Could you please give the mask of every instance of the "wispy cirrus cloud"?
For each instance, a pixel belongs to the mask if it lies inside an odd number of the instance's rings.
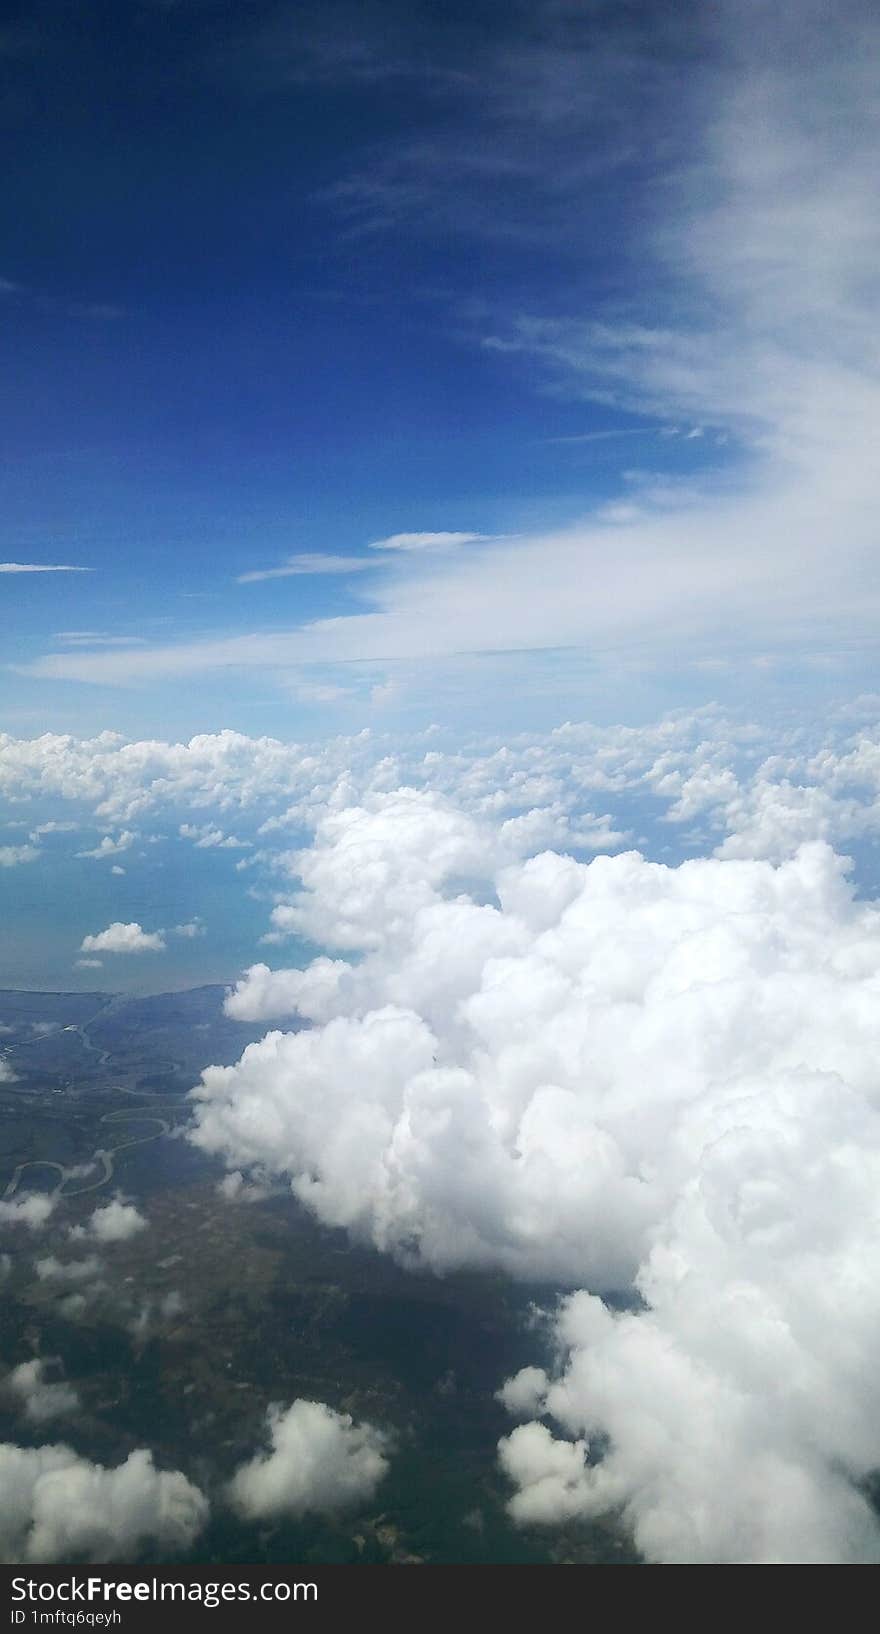
[[[10,562],[0,563],[0,574],[51,573],[82,573],[91,572],[92,569],[81,566],[66,564],[42,564]]]
[[[72,647],[120,647],[145,645],[144,638],[138,636],[89,631],[64,631],[55,633],[53,639]]]
[[[743,26],[741,8],[720,5],[712,19],[717,61],[695,68],[688,90],[689,152],[671,142],[663,149],[662,208],[626,224],[642,275],[625,301],[484,312],[477,321],[483,347],[569,402],[599,401],[641,416],[664,435],[681,426],[705,449],[727,436],[724,457],[685,486],[645,483],[621,505],[600,504],[568,527],[534,527],[513,538],[412,530],[374,540],[365,557],[337,558],[339,573],[362,572],[366,561],[385,561],[384,572],[366,580],[359,609],[283,629],[218,631],[124,655],[97,651],[46,654],[24,669],[33,676],[124,685],[235,667],[286,674],[305,666],[580,647],[592,655],[633,650],[645,661],[761,653],[769,643],[806,657],[824,642],[867,645],[874,641],[880,604],[875,569],[878,486],[874,430],[880,410],[873,285],[880,243],[873,197],[880,152],[880,96],[867,64],[876,59],[877,20],[855,0],[842,7],[848,23],[829,32],[818,4],[758,6],[763,27],[754,34]],[[548,64],[542,120],[557,106],[564,65],[556,54]],[[271,573],[332,572],[334,557],[296,557]],[[658,97],[674,95],[659,59],[650,70]],[[608,84],[631,84],[626,67],[610,63]]]
[[[418,531],[416,532],[401,532],[370,542],[369,548],[376,551],[401,552],[411,552],[453,549],[459,546],[488,540],[496,536],[476,532],[458,531]]]
[[[237,583],[250,583],[299,576],[339,575],[371,569],[377,565],[374,561],[363,557],[328,554],[313,552],[290,556],[278,567],[249,571],[237,576]]]

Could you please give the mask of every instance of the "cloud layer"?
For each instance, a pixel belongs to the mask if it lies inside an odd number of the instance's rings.
[[[60,799],[102,821],[123,824],[149,813],[171,813],[176,831],[202,849],[253,849],[253,843],[221,827],[220,814],[251,815],[265,852],[285,848],[329,815],[406,786],[447,798],[471,818],[503,827],[508,856],[547,847],[614,849],[633,820],[632,805],[673,825],[668,838],[696,829],[701,847],[717,845],[724,856],[786,858],[801,841],[817,837],[844,842],[880,833],[880,736],[877,697],[861,699],[820,726],[815,720],[767,723],[731,718],[715,705],[669,714],[637,726],[567,722],[547,732],[448,744],[434,728],[403,739],[365,732],[306,745],[227,731],[196,736],[187,742],[129,741],[111,732],[86,740],[51,733],[30,741],[0,734],[0,792],[18,804]],[[38,857],[37,841],[51,825],[36,825],[27,851]]]

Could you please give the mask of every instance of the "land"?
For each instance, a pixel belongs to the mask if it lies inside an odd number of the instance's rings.
[[[182,1469],[212,1496],[261,1442],[266,1407],[301,1397],[322,1401],[392,1432],[391,1472],[364,1512],[335,1519],[246,1527],[214,1502],[214,1519],[192,1557],[202,1561],[377,1561],[620,1562],[632,1558],[615,1524],[552,1534],[525,1534],[509,1524],[496,1442],[511,1426],[494,1393],[508,1374],[540,1359],[541,1331],[534,1308],[553,1303],[554,1290],[518,1286],[496,1276],[420,1276],[314,1222],[284,1187],[254,1200],[233,1202],[217,1189],[224,1171],[185,1140],[190,1091],[206,1063],[230,1064],[264,1029],[229,1020],[222,1013],[223,987],[135,999],[109,994],[37,994],[0,990],[0,1055],[16,1079],[0,1083],[0,1197],[57,1191],[56,1210],[43,1233],[6,1229],[0,1247],[12,1255],[0,1358],[4,1370],[36,1354],[59,1357],[82,1402],[77,1416],[56,1425],[27,1427],[0,1390],[0,1440],[66,1440],[89,1458],[114,1465],[136,1446],[149,1446],[160,1465]],[[137,1205],[149,1227],[123,1242],[85,1247],[68,1239],[69,1227],[86,1224],[95,1206],[118,1192]],[[90,1255],[101,1263],[87,1278],[37,1274],[37,1262],[53,1255],[66,1268]]]

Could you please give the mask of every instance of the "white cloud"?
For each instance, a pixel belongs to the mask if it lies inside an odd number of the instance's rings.
[[[92,958],[84,958],[74,961],[75,968],[80,969],[99,969],[103,968],[103,963],[101,960]]]
[[[761,1172],[750,1171],[744,1134],[733,1107],[721,1148],[679,1207],[682,1229],[665,1233],[639,1278],[651,1301],[646,1313],[614,1315],[594,1296],[578,1292],[564,1307],[555,1332],[569,1359],[539,1408],[560,1424],[565,1440],[533,1420],[500,1443],[501,1464],[518,1489],[509,1509],[520,1523],[558,1525],[561,1521],[621,1511],[648,1560],[671,1563],[734,1564],[876,1563],[880,1558],[877,1518],[861,1487],[877,1464],[876,1387],[868,1359],[876,1336],[876,1302],[861,1310],[859,1291],[877,1222],[853,1219],[854,1196],[833,1199],[849,1211],[841,1230],[819,1237],[816,1207],[808,1206],[802,1244],[782,1245],[772,1162],[803,1156],[779,1149],[799,1139],[793,1115]],[[807,1167],[807,1186],[831,1182],[845,1144],[837,1141],[830,1164]],[[803,1205],[791,1174],[788,1225]],[[593,1435],[601,1442],[599,1460],[588,1465],[584,1454]],[[730,1188],[730,1157],[741,1166],[735,1191]],[[835,1112],[833,1106],[825,1125],[832,1143]],[[729,1169],[718,1191],[713,1185],[722,1166]],[[877,1170],[876,1147],[864,1169]]]
[[[198,825],[184,823],[179,826],[180,836],[194,842],[197,849],[250,849],[252,842],[242,840],[233,835],[225,835],[222,830],[210,824]]]
[[[29,844],[15,846],[0,846],[0,868],[10,868],[34,861],[40,856],[39,848]]]
[[[559,1525],[585,1515],[583,1493],[589,1479],[586,1469],[587,1445],[582,1439],[574,1442],[554,1439],[545,1425],[532,1422],[521,1426],[499,1444],[499,1456],[502,1468],[520,1490],[510,1506],[515,1519],[523,1523]]]
[[[62,1262],[53,1254],[35,1261],[34,1267],[39,1281],[57,1281],[75,1283],[92,1281],[101,1274],[102,1268],[101,1262],[96,1255],[90,1255],[83,1259]]]
[[[369,548],[378,551],[401,552],[413,552],[451,549],[468,544],[486,541],[497,536],[473,532],[457,531],[441,531],[439,532],[402,532],[371,542]]]
[[[332,575],[346,574],[375,568],[378,563],[368,558],[316,553],[303,553],[288,557],[282,565],[272,569],[251,571],[238,575],[237,583],[246,583],[277,579],[291,576]]]
[[[239,1170],[229,1171],[218,1184],[217,1189],[220,1195],[230,1202],[246,1204],[263,1200],[271,1194],[271,1188],[262,1184],[247,1183]]]
[[[497,1393],[497,1397],[513,1417],[529,1419],[543,1412],[549,1382],[545,1370],[532,1366],[521,1369],[519,1373],[506,1381]]]
[[[345,961],[322,958],[313,961],[305,970],[274,970],[262,963],[250,967],[245,975],[227,995],[224,1005],[226,1015],[239,1020],[267,1020],[291,1016],[297,1009],[310,1016],[324,1014],[328,1003],[331,1009],[337,1001],[341,986],[352,969]]]
[[[146,933],[137,922],[126,923],[114,922],[104,930],[94,935],[86,935],[82,941],[80,951],[85,952],[101,952],[115,954],[130,954],[165,950],[165,944],[162,932]]]
[[[11,1564],[87,1561],[101,1562],[133,1559],[149,1544],[162,1554],[186,1551],[208,1519],[208,1503],[200,1491],[179,1471],[157,1471],[150,1452],[139,1448],[114,1470],[89,1462],[64,1445],[23,1448],[6,1443],[0,1447],[0,1558]]]
[[[521,1378],[505,1392],[516,1411],[545,1404],[565,1439],[526,1426],[503,1454],[522,1489],[512,1508],[522,1521],[624,1509],[640,1547],[654,1559],[872,1559],[879,1537],[858,1485],[880,1461],[874,1357],[880,1320],[874,1265],[880,1191],[880,1115],[876,1102],[880,907],[856,899],[842,863],[825,844],[808,843],[783,863],[703,857],[669,869],[631,852],[586,863],[548,852],[524,862],[502,862],[492,831],[433,797],[400,790],[320,823],[315,847],[293,861],[305,889],[290,905],[290,927],[357,954],[356,962],[324,958],[304,973],[256,967],[226,1002],[240,1017],[294,1007],[317,1024],[297,1033],[272,1032],[231,1067],[208,1068],[196,1096],[194,1141],[245,1175],[281,1175],[318,1216],[412,1265],[488,1267],[581,1290],[557,1320],[558,1376]],[[635,1287],[645,1303],[641,1312],[615,1317],[594,1295]],[[464,873],[489,882],[484,902],[461,890]],[[580,1442],[596,1444],[598,1463],[586,1465]]]
[[[368,1423],[356,1425],[349,1414],[337,1412],[320,1402],[298,1399],[289,1408],[271,1407],[266,1417],[270,1451],[258,1454],[237,1470],[229,1486],[229,1498],[234,1508],[248,1519],[267,1519],[284,1515],[299,1516],[309,1512],[330,1513],[368,1500],[387,1472],[387,1436]]]
[[[373,542],[394,561],[370,588],[371,608],[281,631],[219,636],[135,652],[47,655],[26,669],[32,675],[121,685],[139,677],[197,674],[230,665],[280,672],[302,663],[341,663],[581,646],[599,658],[613,648],[647,658],[759,655],[769,639],[804,654],[828,637],[873,642],[880,602],[874,569],[878,481],[874,431],[880,399],[873,278],[880,247],[874,192],[880,154],[880,97],[866,66],[877,54],[877,20],[862,6],[848,7],[841,27],[817,31],[814,6],[763,7],[760,26],[751,30],[739,6],[713,7],[705,58],[690,60],[686,86],[665,55],[651,64],[651,87],[639,106],[665,104],[669,121],[656,148],[667,157],[653,194],[664,207],[627,213],[627,259],[643,268],[639,291],[628,291],[624,317],[619,304],[486,318],[485,346],[540,370],[554,393],[622,407],[691,448],[728,436],[724,460],[685,487],[676,502],[630,504],[613,525],[599,512],[561,530],[552,525],[470,549],[443,549],[475,538],[471,533],[412,531]],[[633,96],[630,57],[608,62],[604,112],[618,82]],[[571,221],[584,221],[583,209],[565,191]],[[687,147],[670,137],[688,129]],[[632,131],[619,136],[631,152]]]
[[[41,1229],[47,1222],[54,1209],[56,1200],[54,1196],[33,1192],[10,1200],[0,1199],[0,1225],[24,1225],[35,1231]]]
[[[143,637],[91,631],[64,631],[55,633],[53,638],[72,646],[107,647],[123,647],[144,645]]]
[[[797,655],[808,649],[819,629],[830,640],[872,639],[879,601],[867,574],[873,496],[851,438],[833,461],[793,466],[780,462],[753,468],[740,490],[707,480],[698,498],[689,493],[680,507],[637,508],[626,520],[589,515],[573,525],[488,543],[477,552],[397,552],[400,559],[369,591],[370,608],[281,630],[210,637],[120,654],[109,652],[49,654],[17,668],[32,677],[114,685],[198,675],[231,668],[288,673],[300,666],[455,659],[467,654],[584,649],[599,666],[613,655],[655,663],[724,654],[738,661],[773,644]],[[826,540],[840,536],[846,542],[833,557]]]
[[[821,836],[839,844],[880,832],[880,752],[876,727],[866,721],[855,735],[845,714],[829,720],[824,744],[815,723],[756,728],[709,708],[671,714],[641,727],[568,723],[549,732],[469,743],[450,752],[431,731],[398,741],[368,733],[301,745],[225,732],[195,737],[188,743],[130,742],[108,733],[90,741],[51,735],[24,741],[0,735],[0,791],[13,801],[45,796],[86,803],[105,821],[123,825],[149,812],[186,807],[213,819],[184,825],[186,839],[254,851],[217,822],[221,812],[249,810],[260,820],[261,864],[288,834],[312,830],[330,812],[368,802],[402,784],[446,798],[475,821],[503,827],[502,847],[512,856],[547,845],[568,850],[614,849],[622,843],[621,820],[609,808],[630,795],[679,824],[701,821],[726,855],[761,855],[782,860],[803,840]]]
[[[283,828],[309,829],[328,808],[349,805],[372,792],[387,792],[401,782],[449,796],[473,815],[516,817],[542,808],[557,823],[555,843],[560,843],[558,813],[561,802],[578,825],[598,821],[584,804],[590,793],[655,787],[655,761],[691,774],[704,762],[735,755],[744,730],[714,709],[673,714],[644,726],[569,724],[545,734],[489,741],[439,753],[436,734],[428,731],[401,744],[367,732],[303,745],[225,731],[195,737],[187,743],[129,742],[110,732],[90,740],[50,734],[29,741],[0,735],[0,790],[11,799],[54,797],[87,804],[108,823],[128,824],[145,813],[183,806],[209,814],[212,820],[184,825],[186,839],[228,838],[216,819],[219,813],[253,810],[265,819],[261,834]],[[776,733],[775,747],[790,747],[783,734]]]
[[[79,1398],[75,1389],[63,1379],[50,1380],[46,1377],[52,1363],[48,1359],[35,1358],[14,1368],[8,1376],[7,1387],[21,1404],[26,1417],[33,1422],[40,1423],[75,1412],[79,1405]]]
[[[75,572],[89,572],[93,570],[84,567],[65,565],[29,564],[10,562],[0,564],[0,574]]]
[[[85,1225],[72,1228],[69,1236],[80,1239],[87,1236],[103,1244],[113,1243],[127,1240],[147,1227],[148,1222],[135,1206],[125,1202],[118,1194],[111,1201],[96,1208]]]
[[[493,837],[473,819],[439,796],[404,788],[375,798],[367,805],[329,812],[319,820],[315,845],[290,857],[290,869],[301,878],[304,890],[292,903],[278,906],[271,916],[277,930],[304,935],[316,942],[342,947],[368,947],[382,937],[389,922],[403,926],[417,909],[433,900],[435,884],[452,875],[484,874]]]
[[[102,860],[105,858],[114,856],[129,849],[134,843],[138,836],[134,831],[125,830],[115,837],[108,835],[103,836],[97,847],[89,850],[83,850],[77,853],[77,857]]]
[[[187,940],[200,938],[206,935],[206,929],[201,920],[197,919],[173,927],[172,934]]]

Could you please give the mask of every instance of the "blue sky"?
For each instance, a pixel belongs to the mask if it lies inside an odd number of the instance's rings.
[[[854,3],[832,36],[818,7],[541,4],[466,8],[204,4],[8,8],[2,34],[3,112],[11,172],[3,203],[3,555],[12,565],[84,567],[88,572],[0,575],[7,633],[3,723],[11,730],[336,730],[379,722],[509,724],[511,654],[521,654],[518,720],[630,713],[743,690],[773,684],[860,690],[873,660],[871,417],[878,385],[868,286],[877,237],[868,206],[877,138],[876,99],[864,68],[869,10]],[[410,533],[418,548],[369,548]],[[286,576],[238,581],[290,563]]]
[[[260,825],[277,817],[271,781],[239,782],[241,747],[225,757],[223,730],[296,744],[331,809],[361,788],[347,761],[365,754],[382,789],[384,761],[404,762],[418,787],[434,731],[469,764],[515,739],[541,756],[564,720],[628,729],[714,708],[756,731],[769,756],[828,718],[837,754],[875,687],[878,359],[873,292],[880,238],[873,199],[880,148],[880,107],[870,66],[878,29],[868,7],[850,0],[832,29],[818,4],[623,5],[586,2],[454,7],[177,3],[71,6],[47,3],[7,11],[0,38],[4,132],[10,156],[0,268],[4,661],[0,674],[0,730],[7,733],[4,898],[17,943],[6,978],[38,986],[97,980],[77,959],[82,939],[116,923],[165,936],[163,952],[111,958],[101,978],[138,985],[227,977],[255,957],[289,873],[283,856],[314,833],[319,799],[265,841]],[[163,820],[144,823],[138,802],[101,809],[102,745],[78,757],[55,739],[110,733],[135,742],[125,776]],[[698,852],[713,836],[672,834],[631,785],[632,810],[607,817],[613,829],[667,859]],[[161,769],[194,733],[212,737],[195,816],[186,780],[166,799]],[[254,853],[181,840],[180,823],[210,820]],[[826,817],[814,790],[814,821],[793,831],[865,838],[871,827]],[[556,811],[536,828],[578,848]],[[23,741],[48,734],[37,778]],[[718,830],[747,821],[721,801]],[[124,855],[88,853],[129,833]],[[529,800],[512,793],[507,810],[526,820]]]

